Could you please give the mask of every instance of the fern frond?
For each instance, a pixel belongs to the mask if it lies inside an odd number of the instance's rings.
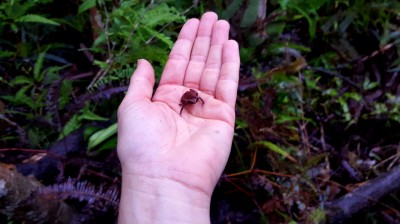
[[[173,43],[170,37],[169,37],[146,26],[142,27],[151,35],[155,36],[156,38],[160,40],[167,45],[169,49],[172,49],[173,45]]]
[[[59,111],[59,107],[60,91],[62,82],[64,81],[67,76],[65,75],[64,75],[54,82],[50,86],[47,94],[45,107],[49,115],[53,118],[52,121],[53,123],[57,128],[59,131],[61,128],[61,121]]]
[[[173,22],[183,22],[185,19],[185,17],[180,15],[178,11],[175,8],[171,7],[164,3],[163,3],[159,5],[158,5],[151,9],[145,12],[145,14],[141,22],[144,26],[153,27],[154,27],[161,24]]]
[[[106,188],[103,186],[96,187],[96,186],[86,181],[78,181],[69,177],[66,182],[49,186],[43,187],[38,188],[33,194],[33,195],[45,198],[54,198],[62,200],[69,199],[75,199],[81,201],[87,202],[89,204],[93,204],[97,203],[103,206],[110,206],[117,210],[119,203],[119,190],[115,187]]]
[[[134,71],[134,67],[127,67],[127,68],[115,70],[108,75],[103,76],[102,78],[93,83],[92,87],[88,90],[92,91],[95,90],[99,88],[104,88],[104,86],[108,86],[112,84],[116,84],[120,86],[127,85],[129,82],[129,80],[132,75]]]

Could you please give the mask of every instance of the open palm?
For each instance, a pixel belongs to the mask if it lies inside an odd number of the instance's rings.
[[[229,25],[226,21],[218,21],[216,13],[205,13],[200,21],[196,19],[192,19],[185,23],[173,48],[162,75],[159,86],[153,96],[154,78],[154,72],[152,66],[145,60],[139,60],[137,69],[131,79],[129,89],[118,111],[118,153],[124,172],[154,179],[163,179],[177,183],[183,186],[210,196],[224,168],[229,155],[233,136],[235,114],[234,109],[237,87],[240,61],[237,42],[228,39]],[[190,89],[194,89],[205,102],[203,107],[201,102],[186,106],[181,115],[179,103],[182,95]]]

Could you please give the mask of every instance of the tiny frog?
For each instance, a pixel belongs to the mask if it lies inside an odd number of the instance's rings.
[[[199,96],[198,92],[192,89],[189,89],[191,90],[186,92],[182,95],[181,99],[181,103],[179,104],[181,107],[180,114],[180,116],[185,106],[189,104],[195,104],[200,100],[202,101],[202,105],[204,105],[204,102],[202,98],[200,97]]]

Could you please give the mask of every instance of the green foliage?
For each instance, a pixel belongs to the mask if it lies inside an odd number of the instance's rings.
[[[105,54],[108,58],[108,62],[100,61],[95,62],[105,71],[112,71],[107,76],[118,76],[118,71],[127,65],[133,66],[139,58],[145,58],[151,61],[156,65],[162,66],[166,61],[170,50],[173,44],[171,40],[171,36],[176,35],[175,31],[167,32],[167,27],[174,23],[183,22],[185,19],[173,6],[163,3],[146,6],[145,3],[137,1],[122,1],[119,7],[113,7],[110,13],[105,9],[102,14],[104,30],[94,42],[91,50]],[[93,5],[93,1],[88,3],[86,1],[81,5],[82,11]]]
[[[53,20],[48,18],[44,15],[33,13],[31,13],[36,7],[47,4],[52,2],[52,0],[43,0],[39,1],[33,0],[24,1],[18,0],[11,1],[3,1],[0,5],[0,31],[3,31],[3,28],[7,28],[10,27],[14,32],[18,32],[21,26],[27,23],[39,23],[51,25],[59,25],[59,23]]]
[[[307,0],[298,1],[297,0],[285,1],[281,0],[277,2],[279,3],[281,8],[288,11],[287,13],[294,14],[293,19],[296,19],[294,20],[305,18],[307,21],[309,30],[309,34],[311,38],[314,38],[316,31],[317,27],[317,23],[319,20],[318,10],[325,4],[329,1],[324,0],[320,0],[306,1]]]
[[[55,12],[50,14],[46,7],[52,7],[55,2],[51,0],[31,0],[25,1],[15,0],[0,3],[0,32],[8,35],[0,37],[0,56],[13,63],[6,68],[13,72],[12,76],[8,76],[0,81],[0,89],[9,90],[1,94],[0,100],[7,102],[6,114],[12,117],[15,114],[23,115],[22,127],[39,119],[54,129],[42,129],[38,127],[29,131],[28,136],[31,144],[42,146],[52,141],[46,136],[56,136],[60,139],[89,122],[106,120],[97,111],[104,115],[101,104],[98,108],[96,100],[121,91],[117,89],[107,91],[103,89],[108,87],[125,85],[132,74],[137,60],[141,58],[146,58],[156,65],[156,71],[161,70],[173,45],[172,38],[176,38],[176,29],[175,24],[181,24],[185,19],[171,3],[165,2],[152,3],[145,1],[129,0],[121,1],[119,5],[114,5],[114,1],[90,0],[79,2],[72,14],[65,17],[60,16]],[[87,55],[96,54],[92,64],[100,69],[90,84],[69,80],[68,73],[77,69],[75,64],[71,66],[69,59],[63,58],[65,50],[73,48],[63,39],[60,44],[54,42],[44,43],[41,35],[48,35],[51,40],[51,35],[62,32],[69,27],[81,32],[85,26],[90,27],[97,38],[92,40],[92,46],[88,49],[81,49]],[[114,108],[107,113],[115,113],[119,102],[113,99]],[[89,87],[87,92],[78,91],[84,84]],[[115,148],[117,142],[109,143],[108,148]],[[91,22],[91,16],[96,16],[96,20]],[[106,95],[101,95],[102,90]]]

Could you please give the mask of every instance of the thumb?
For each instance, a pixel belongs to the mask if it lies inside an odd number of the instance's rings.
[[[137,63],[137,67],[131,78],[129,86],[127,93],[125,97],[131,100],[150,100],[152,96],[154,84],[155,83],[154,70],[150,63],[147,60],[143,59],[139,59]]]

